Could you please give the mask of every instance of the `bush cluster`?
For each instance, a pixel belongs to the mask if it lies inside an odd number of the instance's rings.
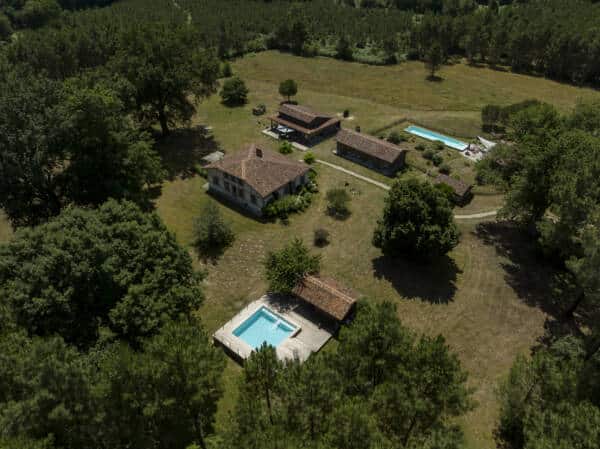
[[[293,152],[293,148],[291,143],[289,141],[285,140],[283,140],[280,145],[279,148],[279,152],[282,154],[290,154]]]
[[[291,214],[301,212],[308,208],[312,201],[312,193],[303,188],[303,191],[296,195],[289,195],[269,203],[263,209],[263,215],[268,218],[277,219],[275,218],[286,219]]]

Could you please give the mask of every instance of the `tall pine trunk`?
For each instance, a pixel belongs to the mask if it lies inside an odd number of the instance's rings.
[[[159,107],[159,121],[161,128],[163,136],[167,136],[170,132],[164,106],[160,106],[162,107]]]
[[[572,319],[576,310],[583,301],[585,297],[585,293],[582,291],[578,296],[577,298],[571,305],[565,313],[565,318],[570,319]]]
[[[274,424],[272,414],[272,410],[270,396],[270,392],[268,387],[266,387],[265,390],[266,399],[269,415],[269,417],[271,425],[273,425]]]

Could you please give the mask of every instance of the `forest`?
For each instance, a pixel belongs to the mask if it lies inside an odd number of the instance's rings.
[[[184,0],[174,3],[169,0],[122,0],[107,8],[68,12],[79,7],[101,5],[107,2],[65,2],[52,8],[55,0],[31,0],[25,4],[9,2],[0,18],[0,38],[8,39],[13,29],[43,28],[34,33],[26,33],[9,45],[12,63],[27,61],[37,69],[48,69],[52,75],[52,67],[44,67],[49,57],[59,49],[85,57],[91,36],[103,35],[102,41],[110,40],[114,28],[150,21],[192,24],[205,45],[216,48],[221,57],[232,57],[269,48],[279,49],[306,56],[322,55],[336,57],[340,41],[348,41],[351,58],[360,62],[376,64],[396,63],[406,59],[428,59],[433,42],[440,45],[443,60],[450,62],[457,57],[466,57],[471,64],[479,64],[552,78],[577,84],[596,85],[600,82],[600,34],[596,25],[600,19],[600,4],[587,0],[536,0],[510,3],[493,0],[486,4],[472,0],[433,1],[355,2],[324,0],[302,1],[220,0]],[[61,14],[61,4],[66,11]],[[36,4],[36,8],[26,6]]]

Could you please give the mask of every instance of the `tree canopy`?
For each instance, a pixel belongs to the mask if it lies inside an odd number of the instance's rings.
[[[291,242],[278,251],[273,251],[268,253],[265,262],[266,277],[269,282],[269,291],[277,293],[290,293],[304,275],[318,273],[320,266],[320,257],[316,255],[311,255],[308,249],[301,240],[296,238]]]
[[[169,134],[171,127],[177,124],[189,122],[195,111],[193,100],[197,101],[214,92],[219,71],[219,62],[211,52],[203,49],[198,45],[197,36],[189,27],[183,26],[174,27],[162,24],[144,25],[127,28],[120,38],[118,50],[109,65],[132,84],[135,103],[135,113],[142,124],[150,125],[159,122],[163,135]]]
[[[64,84],[33,75],[11,72],[6,75],[5,87],[0,94],[0,205],[15,226],[39,224],[56,215],[70,203],[96,206],[111,198],[125,198],[144,204],[148,197],[147,187],[161,181],[164,174],[158,157],[148,136],[139,132],[126,115],[126,109],[118,94],[105,82],[92,83],[84,78],[70,80]]]
[[[294,80],[290,79],[281,82],[279,86],[279,94],[287,98],[289,102],[291,97],[296,95],[298,90],[298,88],[297,84]]]
[[[539,351],[529,361],[523,357],[517,359],[510,372],[500,388],[501,416],[498,432],[500,439],[512,449],[527,449],[580,447],[586,449],[596,447],[600,441],[600,405],[598,393],[599,366],[598,353],[590,357],[580,339],[572,337],[566,337]]]
[[[456,357],[450,353],[443,339],[426,337],[417,339],[398,321],[395,308],[389,303],[375,305],[359,304],[355,321],[340,331],[340,343],[335,353],[314,355],[302,364],[297,361],[279,362],[273,348],[265,345],[253,354],[246,362],[233,419],[226,435],[226,447],[264,448],[288,447],[355,448],[433,447],[461,448],[462,436],[460,430],[448,422],[471,408],[470,393],[465,385],[466,377]]]
[[[142,337],[154,334],[165,321],[187,315],[202,302],[202,294],[188,254],[177,243],[174,237],[155,214],[145,214],[132,203],[111,200],[95,210],[69,208],[58,217],[38,227],[20,229],[9,243],[0,246],[0,290],[3,300],[8,306],[9,317],[33,335],[51,335],[57,333],[68,342],[81,346],[93,344],[99,337],[101,329],[105,328],[120,338],[134,342]]]
[[[239,106],[247,103],[247,96],[249,91],[245,84],[243,80],[236,76],[225,80],[222,88],[220,94],[223,104],[230,106]]]
[[[217,205],[214,201],[209,201],[203,208],[201,214],[196,218],[193,229],[194,237],[194,245],[202,257],[215,259],[229,246],[233,243],[235,236],[229,225],[223,219]]]
[[[208,337],[196,323],[184,321],[166,324],[154,337],[143,340],[140,351],[134,351],[124,343],[115,343],[96,348],[87,353],[80,353],[57,336],[28,338],[23,332],[3,333],[0,337],[0,424],[3,436],[15,441],[4,448],[19,441],[26,444],[14,448],[50,449],[53,443],[58,447],[69,449],[85,447],[96,449],[107,447],[143,449],[150,447],[165,449],[198,443],[205,448],[205,435],[211,432],[217,403],[222,393],[221,378],[224,362],[223,354],[213,347]]]
[[[415,179],[395,181],[386,199],[382,216],[378,221],[373,237],[373,244],[382,250],[384,254],[392,256],[416,256],[420,258],[429,259],[444,255],[458,244],[459,232],[454,222],[452,208],[445,194],[428,182]]]

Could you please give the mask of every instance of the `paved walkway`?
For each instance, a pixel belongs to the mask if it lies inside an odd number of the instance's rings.
[[[476,219],[490,217],[497,215],[498,211],[497,210],[493,210],[493,211],[463,215],[455,214],[455,219]]]
[[[262,129],[262,134],[266,135],[276,140],[281,140],[279,136],[268,128],[263,130]],[[306,146],[294,141],[291,141],[292,146],[297,149],[301,151],[305,152],[309,150],[309,147]]]
[[[364,176],[340,166],[320,159],[315,160],[319,163],[357,178],[374,185],[378,187],[388,191],[390,190],[390,186],[386,184]],[[496,215],[498,211],[494,210],[492,211],[463,215],[459,214],[455,214],[454,218],[460,220],[469,219],[477,219],[491,217]]]

